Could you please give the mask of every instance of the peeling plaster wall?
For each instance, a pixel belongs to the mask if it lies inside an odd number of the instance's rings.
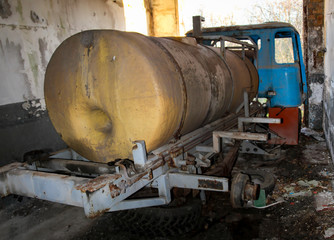
[[[325,76],[323,104],[324,110],[324,116],[323,127],[327,142],[329,148],[331,153],[332,159],[334,162],[334,0],[325,0],[325,42],[326,46],[325,61]]]
[[[89,29],[112,29],[125,30],[125,24],[122,0],[0,0],[0,147],[0,165],[12,161],[18,161],[22,160],[23,153],[32,150],[46,148],[54,150],[65,146],[54,130],[49,120],[46,110],[43,91],[45,70],[53,53],[63,40],[78,32]]]
[[[36,99],[43,99],[43,85],[44,73],[48,62],[52,54],[58,45],[68,37],[78,32],[89,29],[109,28],[110,29],[125,29],[124,17],[122,8],[112,1],[68,0],[62,0],[58,1],[52,0],[47,1],[39,0],[21,0],[13,1],[1,0],[1,2],[10,4],[10,13],[5,16],[0,14],[0,70],[1,74],[0,91],[0,105]]]
[[[324,42],[324,0],[304,0],[303,5],[304,38],[304,56],[306,69],[306,73],[308,85],[308,107],[305,112],[306,118],[306,122],[311,129],[322,130],[322,118],[323,108],[322,99],[324,79],[324,49],[325,51]]]

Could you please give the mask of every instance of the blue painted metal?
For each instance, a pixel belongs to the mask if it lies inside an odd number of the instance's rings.
[[[202,36],[224,36],[233,37],[240,40],[250,39],[256,44],[258,44],[260,39],[261,45],[259,47],[257,59],[253,63],[258,68],[259,82],[258,97],[270,99],[269,107],[298,107],[305,101],[307,93],[306,75],[303,60],[299,34],[293,26],[287,23],[276,23],[270,23],[254,25],[223,27],[202,29]],[[294,63],[277,63],[275,60],[275,38],[291,38],[293,46],[293,51]],[[203,44],[208,45],[212,45],[212,41],[204,40]],[[189,31],[186,36],[192,36],[192,31]]]

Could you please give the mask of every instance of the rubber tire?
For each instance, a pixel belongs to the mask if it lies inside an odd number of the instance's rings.
[[[256,179],[260,180],[259,184],[261,189],[264,190],[265,190],[266,195],[270,194],[274,189],[276,181],[275,177],[270,173],[266,171],[262,170],[245,170],[247,171],[243,171],[243,173],[247,174],[252,182]]]
[[[246,183],[250,180],[250,177],[246,174],[242,173],[238,173],[237,175],[233,177],[231,187],[230,198],[231,204],[233,208],[241,208],[243,207],[245,203],[244,196],[244,191]]]
[[[122,230],[130,232],[139,236],[153,237],[164,237],[180,235],[184,234],[198,227],[201,215],[202,204],[200,200],[194,198],[188,201],[187,201],[185,205],[178,207],[153,207],[134,209],[122,211],[114,212],[112,218],[114,219],[114,223]]]

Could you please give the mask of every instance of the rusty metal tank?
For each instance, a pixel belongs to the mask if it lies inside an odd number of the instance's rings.
[[[148,152],[155,149],[175,138],[192,131],[233,111],[243,102],[243,91],[247,90],[251,99],[256,95],[258,86],[257,70],[248,59],[243,59],[235,53],[227,51],[224,59],[212,48],[198,44],[191,38],[158,38],[145,36],[140,34],[110,30],[94,30],[79,33],[65,40],[55,51],[47,67],[44,87],[46,103],[50,118],[56,130],[70,147],[89,160],[99,162],[109,162],[119,158],[130,158],[134,140],[145,140]]]

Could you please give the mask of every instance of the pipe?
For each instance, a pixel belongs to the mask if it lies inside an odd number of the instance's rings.
[[[57,48],[48,65],[45,78],[45,98],[50,118],[57,131],[68,145],[87,159],[97,162],[109,162],[119,158],[130,158],[134,140],[145,140],[148,152],[153,150],[172,140],[235,111],[243,101],[243,91],[246,90],[251,100],[256,95],[258,86],[258,77],[256,69],[248,59],[242,59],[239,55],[227,50],[223,58],[216,49],[197,44],[194,38],[162,38],[148,37],[140,34],[109,30],[93,30],[79,33],[67,39]]]

